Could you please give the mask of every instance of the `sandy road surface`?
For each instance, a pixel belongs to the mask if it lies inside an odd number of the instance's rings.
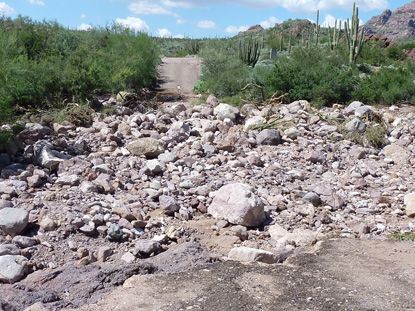
[[[192,94],[193,87],[198,81],[201,73],[200,69],[201,59],[199,58],[163,58],[161,64],[159,68],[159,75],[160,85],[161,89],[168,91],[176,92],[180,92],[182,94]]]

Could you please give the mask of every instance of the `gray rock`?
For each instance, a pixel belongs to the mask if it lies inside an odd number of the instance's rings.
[[[174,162],[177,160],[177,156],[174,153],[166,151],[158,156],[158,159],[164,163],[166,164]]]
[[[356,109],[354,113],[356,117],[358,117],[369,116],[373,114],[373,108],[369,106],[361,106]]]
[[[83,181],[80,187],[80,190],[84,193],[98,193],[99,191],[98,187],[93,184],[92,182],[87,181]]]
[[[345,130],[349,132],[353,132],[364,133],[366,129],[367,125],[363,122],[358,119],[359,118],[355,118],[349,122],[345,125]]]
[[[358,101],[353,101],[349,106],[344,109],[344,114],[347,116],[353,115],[358,108],[364,106],[364,104],[363,103]]]
[[[258,145],[278,145],[282,143],[282,140],[281,135],[279,131],[274,129],[266,129],[262,131],[257,135],[256,140]]]
[[[150,170],[152,173],[157,174],[162,173],[165,167],[165,166],[162,162],[157,159],[151,159],[153,160],[148,160],[146,163],[146,165]]]
[[[27,269],[26,266],[26,259],[21,256],[5,255],[0,257],[0,282],[9,283],[14,283],[22,279],[25,275]]]
[[[248,227],[253,227],[261,225],[265,221],[264,205],[261,199],[255,195],[253,188],[248,185],[240,183],[234,183],[224,186],[218,190],[212,202],[208,208],[208,212],[215,218],[222,218],[233,224],[242,225]]]
[[[58,178],[55,182],[56,185],[64,186],[65,185],[71,186],[75,186],[79,185],[80,181],[80,178],[76,175],[69,175],[67,176],[62,176]]]
[[[406,214],[408,217],[415,218],[415,193],[408,193],[404,198],[404,202],[406,210]]]
[[[386,157],[392,159],[395,164],[402,165],[408,165],[409,163],[410,155],[406,149],[396,144],[392,144],[383,148],[382,152],[384,153]]]
[[[0,256],[7,255],[19,255],[21,254],[21,250],[14,244],[2,244],[4,245],[0,245]]]
[[[17,208],[5,208],[0,211],[0,227],[6,234],[15,235],[21,233],[26,227],[28,223],[29,217],[29,213],[25,209]]]
[[[39,187],[43,184],[44,180],[38,175],[32,175],[34,176],[30,176],[26,178],[29,187],[34,187],[32,188]]]
[[[321,204],[321,200],[319,196],[315,193],[313,192],[309,192],[303,197],[304,201],[305,201],[309,202],[313,204],[313,206],[317,207]]]
[[[143,155],[150,158],[154,158],[157,157],[165,151],[164,147],[162,142],[156,139],[152,138],[142,138],[140,139],[132,142],[127,145],[126,148],[132,155],[139,156]]]
[[[277,241],[282,238],[289,234],[289,232],[281,226],[279,224],[275,224],[271,226],[270,226],[268,230],[268,231],[270,235],[273,240]]]
[[[85,171],[91,167],[92,167],[92,163],[89,162],[79,157],[75,157],[68,160],[66,160],[60,163],[58,169],[58,174],[59,176],[65,173],[65,174],[74,175],[81,175],[85,173]]]
[[[239,109],[235,107],[231,106],[227,104],[222,103],[217,106],[216,106],[214,110],[214,114],[217,118],[218,119],[222,120],[229,119],[233,122],[237,121],[236,120],[236,118],[239,114]]]
[[[159,197],[159,199],[160,205],[164,211],[167,215],[172,215],[176,212],[180,210],[180,206],[179,206],[174,198],[170,196],[163,195]]]
[[[161,251],[162,249],[161,244],[152,240],[138,240],[135,245],[135,250],[139,253],[145,255],[149,255],[153,253],[157,253]]]
[[[17,194],[16,189],[12,186],[11,186],[5,182],[0,182],[0,194],[6,194],[12,196],[16,196]]]
[[[127,252],[121,257],[121,261],[122,260],[127,263],[130,264],[132,264],[136,259],[136,258],[131,252]]]
[[[115,240],[118,240],[122,238],[123,236],[123,232],[120,226],[116,224],[112,223],[109,228],[108,233],[109,237]]]
[[[113,251],[110,247],[104,246],[103,246],[98,249],[97,258],[100,262],[104,262],[108,260],[108,258],[112,255]]]
[[[23,249],[26,248],[31,247],[38,244],[39,243],[38,240],[32,237],[22,236],[15,236],[12,240],[13,243],[19,247]]]
[[[236,247],[231,250],[228,255],[228,258],[232,260],[244,262],[259,262],[269,264],[273,264],[282,262],[288,257],[283,258],[280,256],[271,252],[266,251],[252,248],[244,247]]]
[[[211,94],[212,95],[209,95],[206,101],[206,105],[207,104],[213,107],[217,105],[219,101],[218,100],[215,96]]]
[[[33,147],[34,149],[34,162],[38,165],[55,171],[58,167],[58,165],[68,159],[69,157],[55,150],[53,150],[53,146],[50,142],[42,140],[35,143]]]
[[[11,207],[9,208],[13,207],[13,203],[11,201],[0,199],[0,209],[6,208],[7,207]]]

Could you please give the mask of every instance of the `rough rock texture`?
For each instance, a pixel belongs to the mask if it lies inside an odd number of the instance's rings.
[[[165,151],[162,143],[159,141],[153,138],[143,138],[132,142],[126,146],[126,149],[133,155],[138,156],[143,155],[147,157],[154,158],[158,156],[164,152]]]
[[[17,208],[5,208],[0,211],[0,229],[4,231],[6,234],[15,235],[21,233],[25,229],[28,224],[29,218],[29,213],[25,209]]]
[[[232,249],[228,255],[229,259],[237,261],[246,262],[259,262],[268,264],[272,264],[279,263],[283,262],[286,258],[281,257],[274,253],[262,250],[245,247],[237,247]]]
[[[264,206],[260,198],[255,195],[253,188],[248,185],[239,183],[234,183],[222,187],[216,194],[212,202],[208,207],[208,211],[214,218],[222,218],[234,224],[252,227],[261,225],[265,221]]]
[[[410,3],[406,4],[392,12],[389,10],[384,11],[380,16],[376,16],[371,19],[365,24],[365,28],[368,33],[378,33],[392,39],[405,38],[409,38],[415,35],[415,2],[411,1]]]

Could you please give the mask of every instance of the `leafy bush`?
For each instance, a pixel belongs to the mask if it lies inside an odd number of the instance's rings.
[[[403,101],[410,101],[415,99],[415,84],[414,86],[415,73],[409,63],[407,67],[383,67],[377,72],[370,75],[370,77],[361,81],[353,94],[353,97],[368,104],[382,104],[389,105],[396,104]]]
[[[344,103],[350,101],[356,80],[355,71],[349,69],[345,67],[341,66],[341,59],[334,55],[329,55],[326,50],[319,48],[306,49],[297,47],[289,57],[280,58],[275,68],[267,78],[265,85],[268,95],[278,91],[281,93],[289,93],[291,100],[296,100],[305,99],[319,106],[324,105],[329,105],[335,103]]]
[[[5,120],[11,116],[16,108],[27,110],[38,108],[43,109],[64,106],[64,102],[85,102],[96,94],[127,90],[136,91],[154,84],[157,76],[158,50],[153,40],[144,34],[134,32],[117,25],[110,27],[85,31],[79,31],[66,29],[56,23],[42,22],[34,22],[28,18],[20,17],[14,20],[7,18],[0,18],[0,79],[0,121]]]

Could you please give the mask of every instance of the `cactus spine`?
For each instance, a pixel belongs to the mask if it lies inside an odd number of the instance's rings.
[[[362,28],[360,36],[359,35],[359,28],[358,7],[357,9],[354,2],[353,9],[353,13],[352,20],[350,26],[349,17],[345,23],[346,38],[348,46],[349,52],[349,65],[350,67],[356,64],[356,60],[358,56],[361,52],[364,44],[364,28]]]
[[[261,52],[262,46],[261,42],[257,39],[254,39],[252,35],[247,39],[244,39],[240,40],[239,49],[239,56],[242,61],[246,64],[254,68],[259,59],[259,57]]]

